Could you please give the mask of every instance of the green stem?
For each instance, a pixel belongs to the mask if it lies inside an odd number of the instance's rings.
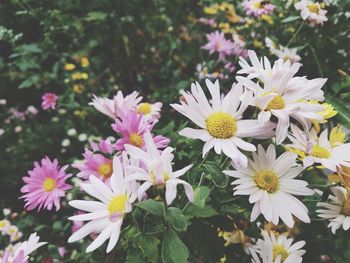
[[[296,37],[304,26],[305,24],[304,20],[300,25],[297,30],[293,35],[292,37],[288,42],[286,46],[286,47],[290,47],[288,46],[294,41]]]
[[[315,51],[313,47],[309,44],[307,45],[309,46],[311,51],[314,58],[320,74],[321,76],[322,78],[323,76],[323,71],[320,63],[317,56]]]

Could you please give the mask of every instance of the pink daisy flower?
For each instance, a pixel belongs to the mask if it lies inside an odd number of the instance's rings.
[[[119,133],[122,138],[118,139],[114,147],[117,150],[125,150],[124,146],[127,144],[130,144],[140,148],[144,149],[145,145],[143,137],[146,131],[151,131],[153,127],[156,122],[151,123],[146,121],[143,115],[133,111],[126,112],[128,113],[120,115],[121,118],[116,120],[115,124],[112,125],[113,130]],[[159,136],[153,136],[153,139],[158,149],[164,148],[169,144],[170,140],[163,136],[157,135]]]
[[[21,192],[26,194],[20,197],[26,200],[25,208],[28,210],[32,210],[38,208],[38,212],[43,208],[49,210],[54,206],[56,207],[56,211],[60,209],[60,198],[65,195],[65,191],[71,188],[71,186],[65,182],[67,178],[71,177],[71,174],[66,174],[65,171],[67,169],[68,165],[61,167],[58,164],[57,158],[52,161],[47,157],[46,157],[41,160],[41,165],[37,162],[34,163],[34,169],[27,172],[29,176],[23,178],[23,180],[26,184],[21,188]]]
[[[218,52],[219,56],[219,60],[223,60],[228,56],[233,54],[233,50],[235,47],[234,43],[230,40],[225,39],[224,33],[222,32],[216,31],[214,32],[206,35],[208,42],[207,44],[202,47],[203,49],[208,50],[210,54],[213,54],[214,52]]]
[[[79,161],[72,165],[75,168],[79,169],[80,171],[77,176],[84,179],[88,180],[91,174],[105,181],[111,177],[112,173],[112,160],[99,153],[93,153],[97,151],[110,155],[113,153],[112,145],[109,140],[102,140],[98,143],[90,143],[92,151],[86,148],[83,154],[84,160]]]
[[[243,7],[247,15],[258,17],[272,13],[276,6],[268,2],[270,1],[258,0],[245,0],[243,3]]]
[[[56,94],[52,93],[45,93],[42,97],[42,103],[41,105],[44,110],[46,110],[50,109],[50,108],[54,110],[56,107],[56,103],[58,98]]]

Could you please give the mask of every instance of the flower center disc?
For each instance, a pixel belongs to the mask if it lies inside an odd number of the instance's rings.
[[[43,187],[46,192],[49,192],[53,190],[56,186],[56,180],[52,178],[49,177],[45,179],[43,183]]]
[[[142,113],[142,114],[146,115],[150,113],[151,113],[151,105],[148,103],[140,103],[137,110],[138,113]]]
[[[312,3],[308,5],[307,6],[308,10],[312,13],[314,13],[318,14],[320,10],[320,8],[318,4]]]
[[[288,257],[290,253],[287,250],[283,245],[275,245],[273,248],[273,260],[275,260],[280,254],[281,258],[281,262],[284,262]]]
[[[107,178],[111,177],[113,171],[112,168],[112,164],[110,163],[103,163],[105,164],[100,164],[98,167],[98,171],[99,175],[104,176],[102,177]]]
[[[215,138],[225,139],[230,138],[234,135],[237,130],[237,126],[236,121],[232,116],[227,113],[219,112],[210,115],[206,120],[207,129],[210,134],[211,135]]]
[[[117,213],[120,214],[124,213],[126,206],[127,199],[127,195],[125,194],[123,195],[118,195],[113,198],[110,202],[108,206],[108,210],[110,215],[113,215]]]
[[[279,110],[285,108],[285,103],[283,97],[279,95],[278,95],[272,99],[266,107],[266,110]]]
[[[275,172],[268,170],[265,171],[257,172],[253,179],[254,179],[254,181],[259,188],[264,190],[268,192],[269,193],[276,193],[279,188],[279,179]]]
[[[136,133],[131,133],[129,136],[129,140],[130,144],[134,145],[135,146],[140,148],[142,145],[143,141],[141,136]]]
[[[328,150],[323,147],[322,147],[318,145],[313,145],[312,152],[311,150],[311,155],[318,158],[330,158],[331,154]]]
[[[345,216],[350,216],[350,199],[347,199],[343,204],[342,210],[342,214],[347,215]]]

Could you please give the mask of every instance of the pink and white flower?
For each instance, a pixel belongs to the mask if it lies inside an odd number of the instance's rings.
[[[52,93],[45,93],[42,97],[42,103],[41,105],[44,110],[47,110],[51,108],[53,110],[55,110],[57,101],[58,98],[56,94]]]
[[[207,44],[202,47],[203,49],[208,50],[211,55],[215,52],[217,52],[219,56],[219,60],[225,60],[226,57],[232,55],[235,47],[234,43],[230,40],[226,39],[224,33],[222,32],[216,31],[214,32],[206,35],[208,42]]]
[[[152,104],[147,102],[141,102],[143,103],[139,103],[137,107],[137,113],[143,115],[146,122],[156,122],[160,117],[160,112],[162,107],[162,103],[161,102],[157,102]]]
[[[319,24],[323,25],[324,22],[328,21],[328,18],[326,16],[327,11],[323,9],[322,8],[320,3],[307,0],[302,0],[294,4],[295,9],[300,11],[300,14],[303,20],[308,20],[312,26]]]
[[[140,114],[134,111],[129,111],[120,115],[120,119],[116,119],[114,124],[112,126],[113,130],[120,134],[122,138],[118,139],[114,146],[115,149],[120,151],[125,150],[125,145],[128,144],[133,145],[140,148],[145,148],[144,135],[145,131],[152,131],[153,127],[156,122],[155,121],[151,122],[146,121],[144,115]],[[159,149],[165,148],[169,144],[170,140],[164,136],[158,135],[153,137],[153,139]]]
[[[179,179],[179,177],[185,174],[193,165],[189,165],[177,171],[173,171],[172,164],[174,157],[173,153],[173,148],[168,147],[161,152],[157,149],[157,146],[154,142],[150,133],[146,131],[144,138],[146,147],[145,151],[131,145],[126,145],[126,151],[133,159],[140,160],[140,165],[131,165],[128,167],[130,174],[126,180],[133,180],[142,181],[143,183],[138,190],[138,197],[140,200],[151,186],[165,187],[165,196],[167,204],[170,205],[177,195],[177,185],[182,183],[189,201],[193,202],[193,190],[190,184],[183,180]]]
[[[65,191],[71,188],[71,185],[67,184],[66,180],[73,175],[69,174],[66,174],[65,171],[67,169],[68,165],[61,167],[58,164],[57,158],[52,161],[47,157],[46,157],[41,160],[41,165],[37,162],[34,163],[34,169],[29,171],[27,177],[23,177],[23,180],[26,184],[21,188],[21,192],[25,194],[20,197],[26,200],[25,208],[28,210],[32,210],[37,208],[40,212],[41,208],[51,210],[55,206],[58,211],[60,208],[60,198],[65,196]]]
[[[243,7],[247,15],[258,17],[265,15],[271,14],[275,8],[275,5],[271,4],[269,1],[259,0],[245,0],[243,3]]]
[[[255,120],[242,120],[243,114],[248,105],[243,94],[243,86],[234,84],[229,92],[224,97],[220,93],[220,88],[218,80],[214,83],[207,79],[206,83],[212,98],[210,104],[200,84],[196,82],[191,85],[191,92],[182,92],[184,99],[180,104],[170,104],[173,108],[194,122],[201,129],[195,129],[187,127],[180,131],[179,134],[193,139],[199,139],[205,142],[203,149],[203,158],[213,147],[217,155],[223,153],[234,161],[235,165],[247,167],[247,158],[238,148],[247,151],[256,151],[256,147],[252,144],[242,140],[242,138],[253,137],[259,139],[271,138],[274,134],[273,129],[275,125],[271,123],[266,123],[262,124]]]

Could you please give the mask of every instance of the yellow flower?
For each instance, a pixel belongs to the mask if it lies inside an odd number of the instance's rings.
[[[80,63],[81,63],[81,67],[89,67],[90,64],[88,58],[86,57],[82,57]]]
[[[219,10],[219,8],[220,8],[218,4],[213,4],[215,5],[211,5],[210,7],[204,7],[204,13],[212,15],[216,14]]]
[[[338,146],[343,144],[345,143],[346,135],[342,130],[341,126],[339,125],[333,128],[332,129],[330,133],[330,138],[329,138],[331,146],[332,147]]]
[[[221,257],[219,263],[224,263],[228,260],[227,259],[225,254],[222,258]]]
[[[71,71],[75,69],[77,67],[75,65],[71,63],[68,63],[64,65],[64,70],[67,71]]]
[[[220,22],[219,27],[224,33],[233,33],[234,30],[230,28],[230,24],[228,23],[221,23]]]
[[[88,74],[84,72],[80,73],[82,72],[75,72],[77,73],[73,73],[71,76],[72,79],[75,80],[88,79]]]
[[[263,15],[262,14],[261,19],[265,21],[269,24],[273,24],[273,20],[271,16],[267,15]]]
[[[350,167],[342,166],[341,166],[337,173],[328,175],[328,181],[332,184],[342,183],[340,184],[349,190],[350,190]]]
[[[328,119],[334,117],[337,113],[337,112],[331,104],[327,103],[322,103],[324,104],[320,104],[325,108],[324,111],[320,112],[319,114],[320,114],[326,119]]]
[[[223,2],[219,7],[220,10],[223,11],[230,11],[234,10],[234,6],[232,4],[225,2]]]
[[[82,94],[84,90],[84,86],[80,84],[74,84],[73,87],[73,91],[78,94]]]
[[[246,237],[243,231],[238,229],[236,229],[231,232],[221,231],[218,232],[218,237],[222,237],[226,242],[225,243],[225,247],[231,244],[244,244],[246,241]]]
[[[254,39],[253,44],[256,48],[262,48],[263,47],[263,43],[260,41],[256,39]]]
[[[74,115],[82,119],[83,119],[87,116],[87,112],[85,111],[75,110],[74,113]]]
[[[295,32],[295,28],[291,27],[287,27],[286,30],[286,31],[290,33],[294,33]]]

